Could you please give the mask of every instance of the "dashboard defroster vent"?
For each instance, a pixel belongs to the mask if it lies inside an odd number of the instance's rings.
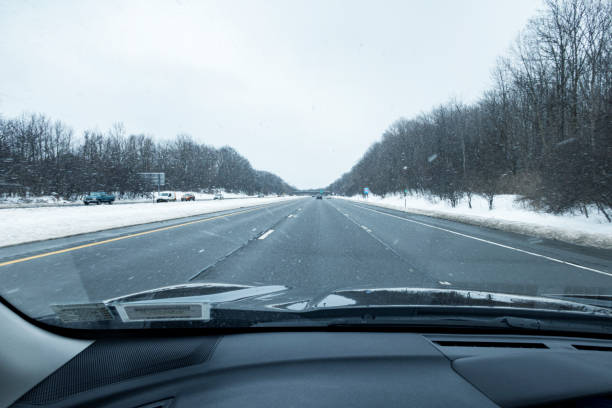
[[[492,342],[470,341],[434,341],[434,343],[440,346],[445,347],[477,347],[500,348],[510,348],[533,349],[549,349],[546,345],[542,343],[530,342]]]
[[[597,351],[612,352],[612,347],[601,346],[591,345],[572,344],[572,347],[578,350],[593,351]]]

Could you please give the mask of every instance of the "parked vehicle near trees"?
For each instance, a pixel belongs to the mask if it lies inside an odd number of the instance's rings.
[[[108,194],[104,192],[92,192],[83,198],[83,202],[85,205],[94,204],[98,205],[102,203],[112,204],[115,200],[115,196],[111,194]]]

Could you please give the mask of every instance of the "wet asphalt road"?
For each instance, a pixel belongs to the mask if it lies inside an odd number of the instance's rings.
[[[0,248],[0,295],[33,317],[50,313],[49,304],[91,302],[167,285],[189,282],[219,282],[249,284],[281,284],[293,288],[296,296],[317,296],[337,289],[355,287],[388,287],[392,286],[469,289],[533,295],[538,294],[588,293],[612,295],[612,251],[582,247],[438,219],[337,199],[316,200],[310,197],[261,206],[223,212],[5,248]],[[38,258],[22,260],[40,254],[46,255]]]

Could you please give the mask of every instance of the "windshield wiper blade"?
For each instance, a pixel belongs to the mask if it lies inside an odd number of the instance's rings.
[[[333,309],[339,307],[350,307],[354,305],[391,306],[454,306],[460,308],[471,307],[503,308],[507,307],[538,310],[553,310],[594,314],[612,317],[612,310],[607,307],[596,306],[583,302],[573,301],[561,298],[480,291],[461,289],[451,289],[407,287],[391,287],[389,288],[365,288],[338,290],[324,297],[316,303],[313,307],[324,309]]]
[[[332,328],[397,327],[428,327],[447,328],[451,327],[476,328],[490,328],[503,329],[510,328],[515,329],[538,330],[542,328],[539,320],[518,318],[507,316],[499,318],[482,319],[462,317],[434,317],[428,318],[422,317],[418,318],[410,317],[387,317],[372,319],[360,317],[343,317],[328,319],[321,318],[317,319],[306,317],[302,319],[294,319],[279,321],[270,321],[257,323],[252,327],[299,327],[310,326]]]
[[[601,307],[603,308],[612,309],[612,295],[594,294],[542,294],[542,297],[557,299],[593,306]]]
[[[462,308],[455,310],[451,307],[428,306],[408,307],[394,306],[390,307],[358,307],[336,308],[332,310],[325,310],[301,312],[282,321],[262,321],[254,327],[300,327],[306,325],[316,327],[354,329],[404,328],[447,329],[492,329],[504,331],[516,331],[583,332],[612,334],[612,325],[609,317],[600,315],[571,311],[537,310],[506,308]]]

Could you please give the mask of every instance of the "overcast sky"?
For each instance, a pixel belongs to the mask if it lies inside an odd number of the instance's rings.
[[[144,133],[165,141],[180,133],[190,134],[195,140],[218,147],[229,144],[247,158],[256,169],[272,171],[299,188],[326,186],[350,168],[393,121],[401,117],[411,118],[453,98],[468,102],[476,100],[491,83],[490,74],[498,56],[505,54],[524,25],[542,4],[537,0],[309,1],[92,1],[0,1],[0,116],[7,118],[26,112],[39,112],[69,124],[78,134],[85,129],[107,130],[113,123],[122,122],[128,133]]]

